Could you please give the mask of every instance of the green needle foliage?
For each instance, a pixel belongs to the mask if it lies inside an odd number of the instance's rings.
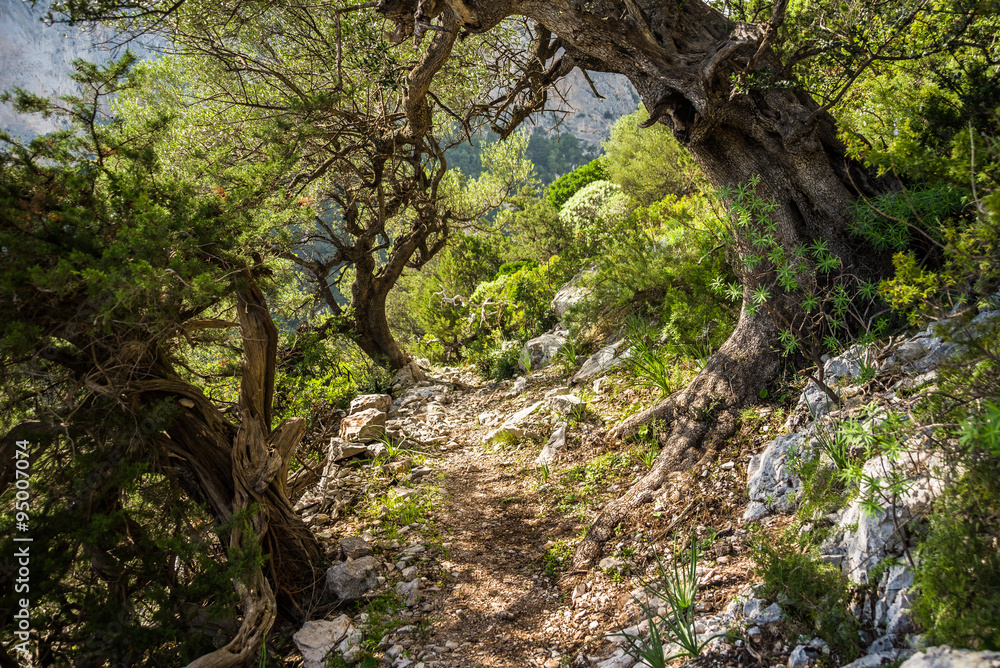
[[[841,573],[839,568],[822,561],[813,549],[790,533],[780,536],[778,540],[762,532],[750,540],[755,564],[754,575],[764,581],[763,597],[780,599],[782,609],[804,634],[816,632],[829,643],[844,664],[857,656],[860,650],[857,633],[857,621],[847,610],[852,594],[847,580]]]
[[[927,631],[931,642],[982,650],[1000,650],[1000,554],[996,546],[998,520],[1000,516],[1000,486],[997,482],[996,457],[978,461],[938,502],[937,512],[930,518],[927,537],[918,549],[919,560],[915,573],[915,585],[920,594],[914,607],[915,616]]]
[[[127,94],[134,82],[128,75],[134,58],[129,54],[103,68],[77,61],[74,77],[85,93],[51,102],[17,91],[6,97],[21,111],[56,115],[69,121],[69,128],[25,143],[0,135],[0,434],[30,440],[34,486],[32,531],[52,538],[33,563],[40,575],[32,592],[33,623],[48,630],[46,663],[57,665],[115,657],[132,666],[187,662],[229,640],[239,626],[233,580],[247,582],[275,553],[263,556],[254,529],[261,509],[226,499],[213,508],[210,503],[233,492],[233,466],[224,458],[218,488],[191,473],[198,455],[183,449],[179,426],[210,416],[199,433],[198,452],[227,456],[237,429],[204,394],[213,382],[239,378],[239,364],[219,364],[221,356],[240,358],[242,345],[234,338],[236,294],[252,294],[256,280],[267,282],[266,254],[271,226],[292,218],[271,196],[275,177],[284,171],[287,156],[279,148],[250,170],[223,159],[203,166],[199,182],[186,178],[182,170],[167,169],[156,153],[174,126],[170,115],[154,115],[133,126],[103,115],[107,96]],[[6,481],[0,488],[0,505],[7,519],[15,495]],[[6,596],[1,607],[14,607]]]
[[[675,378],[676,373],[673,364],[669,362],[664,351],[655,347],[653,341],[655,333],[641,317],[632,314],[626,322],[627,338],[630,345],[630,353],[625,362],[625,366],[630,376],[631,383],[658,390],[663,397],[671,394],[676,388],[677,382]]]

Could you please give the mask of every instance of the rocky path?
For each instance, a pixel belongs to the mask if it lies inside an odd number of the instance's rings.
[[[917,388],[934,384],[938,367],[962,350],[928,328],[897,346],[882,349],[854,347],[826,362],[826,379],[835,383],[845,402],[837,408],[812,386],[788,395],[799,400],[749,408],[741,415],[740,430],[705,469],[679,472],[608,541],[599,568],[585,572],[567,572],[578,541],[606,501],[623,493],[655,456],[656,433],[625,445],[600,438],[605,428],[654,401],[648,393],[628,387],[627,378],[605,375],[599,387],[565,387],[567,378],[549,369],[512,382],[485,385],[457,369],[439,370],[440,380],[421,381],[378,410],[388,442],[363,446],[342,442],[317,491],[296,505],[329,546],[328,590],[345,592],[337,609],[322,610],[326,644],[313,657],[335,650],[333,664],[305,659],[305,668],[359,663],[368,668],[560,667],[633,668],[639,665],[612,634],[649,635],[636,601],[645,601],[661,619],[668,613],[662,600],[645,595],[641,584],[655,579],[657,557],[669,564],[690,540],[698,545],[697,592],[693,631],[709,650],[683,665],[807,667],[818,663],[862,668],[911,658],[920,667],[925,656],[911,647],[912,573],[900,555],[914,546],[897,539],[893,516],[919,522],[943,484],[930,444],[911,438],[907,458],[851,451],[872,477],[906,476],[910,490],[887,512],[861,513],[861,500],[845,495],[843,507],[824,515],[792,516],[804,490],[791,458],[812,457],[829,470],[823,452],[830,433],[845,421],[873,430],[912,409]],[[811,534],[818,526],[816,568],[836,568],[867,601],[829,611],[854,617],[855,634],[828,642],[801,616],[815,603],[808,593],[792,591],[764,601],[767,590],[758,588],[750,552]],[[970,332],[1000,312],[983,312],[965,328]],[[538,464],[539,450],[553,454],[547,465]],[[711,640],[726,630],[741,637]],[[681,648],[667,644],[668,656]]]
[[[482,384],[474,376],[446,369],[439,380],[424,381],[396,398],[388,412],[387,432],[400,449],[380,473],[362,463],[327,472],[333,480],[327,494],[367,497],[373,508],[402,493],[408,503],[426,499],[428,512],[408,524],[384,508],[375,522],[363,512],[348,513],[328,535],[330,539],[350,533],[369,539],[384,583],[380,591],[396,592],[399,608],[390,613],[365,611],[352,619],[370,639],[360,653],[370,651],[382,662],[398,668],[561,666],[632,666],[610,635],[641,620],[632,598],[652,563],[652,543],[664,541],[663,524],[688,526],[709,518],[712,524],[727,523],[735,508],[704,502],[696,507],[679,489],[656,504],[655,518],[646,513],[610,548],[601,568],[587,573],[568,573],[574,547],[604,502],[623,491],[643,469],[634,447],[620,451],[606,450],[594,435],[623,410],[636,410],[653,397],[617,386],[606,378],[600,390],[576,388],[571,396],[558,372],[537,373],[516,383]],[[712,573],[702,610],[707,613],[728,603],[739,578]],[[568,443],[545,468],[535,462],[546,438],[565,425]],[[718,539],[720,554],[731,554],[732,531]],[[738,487],[744,484],[735,465],[723,473]],[[723,482],[706,478],[698,482],[703,493]],[[516,425],[509,421],[512,415],[525,415]],[[747,572],[734,559],[733,572]],[[356,484],[366,480],[363,492]]]
[[[497,418],[512,414],[535,398],[532,392],[518,398],[505,396],[499,387],[452,393],[446,406],[430,401],[414,414],[403,418],[399,427],[405,432],[420,434],[446,432],[449,439],[443,450],[427,459],[427,464],[442,472],[439,482],[445,501],[434,513],[434,529],[447,547],[439,561],[429,560],[424,567],[445,574],[444,585],[424,590],[429,607],[424,638],[408,647],[412,661],[429,666],[560,666],[563,655],[603,632],[590,628],[592,613],[570,631],[554,620],[565,620],[566,591],[559,585],[556,572],[545,570],[546,546],[556,539],[575,533],[580,523],[543,512],[533,461],[540,445],[530,441],[507,448],[493,447],[482,442],[490,427],[479,422],[481,415],[492,412]],[[545,425],[542,419],[533,424],[540,431]]]
[[[451,472],[443,483],[449,498],[436,528],[452,542],[447,557],[441,564],[451,575],[450,587],[433,600],[436,614],[430,625],[429,641],[459,643],[461,652],[443,665],[507,666],[540,664],[539,658],[550,658],[539,643],[551,612],[560,605],[561,593],[553,577],[546,577],[539,567],[541,547],[558,527],[552,520],[540,520],[521,491],[518,477],[485,461],[485,466],[459,464],[460,455],[453,455],[443,463]]]

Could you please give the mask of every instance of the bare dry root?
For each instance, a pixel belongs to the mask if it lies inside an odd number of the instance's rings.
[[[682,418],[674,423],[666,446],[661,452],[651,470],[634,484],[625,495],[609,503],[590,527],[586,536],[577,549],[573,564],[575,570],[589,569],[600,557],[604,543],[613,537],[617,526],[625,520],[629,514],[641,506],[652,501],[655,493],[663,487],[670,473],[690,468],[713,457],[718,444],[730,437],[736,430],[735,415],[728,411],[726,415],[717,415],[713,420],[698,420],[690,418]]]

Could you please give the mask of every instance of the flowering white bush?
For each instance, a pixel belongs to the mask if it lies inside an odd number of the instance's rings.
[[[588,246],[596,245],[604,239],[614,227],[626,219],[632,208],[628,198],[618,185],[604,180],[593,182],[582,188],[565,203],[559,213],[561,222],[572,226],[577,239]]]

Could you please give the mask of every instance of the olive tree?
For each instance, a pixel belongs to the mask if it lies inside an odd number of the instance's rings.
[[[455,31],[435,31],[430,56],[413,47],[389,49],[363,5],[351,6],[240,2],[230,8],[182,6],[158,18],[154,29],[169,41],[168,56],[138,67],[142,85],[117,102],[117,114],[132,119],[168,114],[178,118],[171,142],[164,144],[162,159],[182,162],[197,173],[188,156],[209,160],[223,146],[223,159],[247,164],[266,163],[277,145],[296,156],[279,190],[312,215],[277,238],[275,252],[295,264],[327,318],[314,329],[321,337],[337,334],[350,337],[373,361],[396,370],[409,361],[390,330],[385,307],[388,294],[405,270],[419,270],[444,247],[451,229],[488,228],[484,215],[501,205],[530,176],[525,137],[515,136],[486,152],[483,175],[467,180],[448,169],[447,149],[469,138],[500,109],[490,95],[497,59],[495,41],[517,33],[512,27],[455,48]]]

